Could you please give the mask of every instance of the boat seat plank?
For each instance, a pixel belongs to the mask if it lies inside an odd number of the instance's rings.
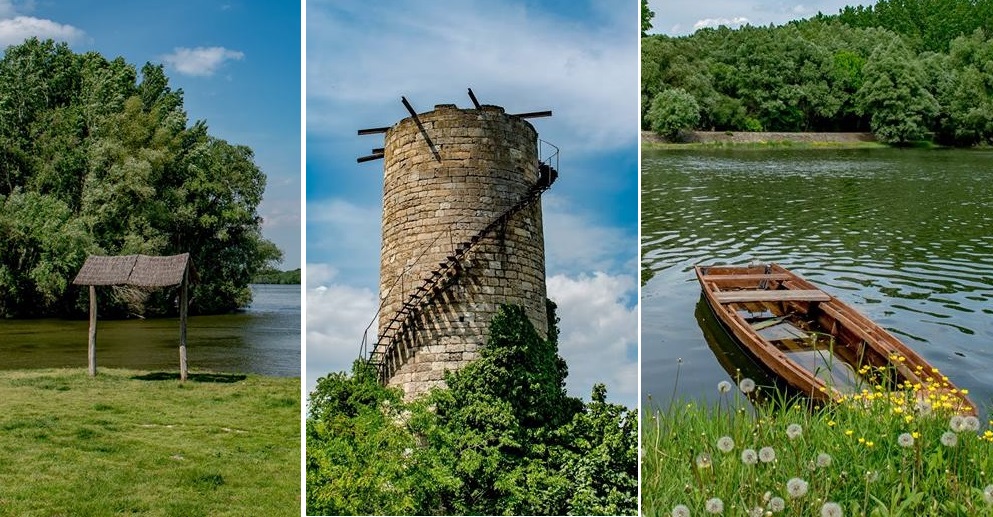
[[[702,277],[703,281],[718,282],[753,281],[771,280],[774,281],[788,280],[794,277],[788,274],[779,273],[763,274],[726,274],[704,275]]]
[[[730,303],[751,302],[802,301],[817,301],[822,302],[831,300],[830,295],[818,289],[811,289],[809,290],[751,290],[729,291],[721,291],[713,293],[718,302],[724,304]]]

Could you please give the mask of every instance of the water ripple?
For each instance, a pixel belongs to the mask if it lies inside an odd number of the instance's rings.
[[[691,314],[700,295],[691,270],[695,263],[777,261],[811,279],[914,344],[929,361],[945,371],[960,372],[962,385],[987,402],[993,401],[993,268],[993,186],[992,153],[901,150],[646,153],[643,160],[642,267],[653,274],[643,287],[643,358],[645,391],[659,390],[653,379],[671,376],[671,362],[651,360],[672,354],[659,348],[701,349],[701,356],[683,354],[684,367],[712,373],[684,381],[683,394],[710,389],[727,374],[714,361]]]

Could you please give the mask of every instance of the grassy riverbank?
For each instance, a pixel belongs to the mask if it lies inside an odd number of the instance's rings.
[[[704,515],[719,508],[727,515],[822,515],[826,516],[889,515],[940,515],[993,516],[993,423],[955,419],[937,409],[913,408],[911,394],[897,402],[878,391],[871,390],[840,405],[813,409],[783,404],[762,405],[756,411],[747,408],[740,394],[723,393],[717,406],[677,403],[665,412],[649,411],[643,421],[642,508],[643,515]],[[933,407],[942,406],[939,398]]]
[[[95,378],[88,377],[84,368],[0,371],[0,515],[107,515],[121,513],[159,515],[300,515],[300,379],[222,374],[192,374],[189,381],[180,385],[177,374],[101,369]]]

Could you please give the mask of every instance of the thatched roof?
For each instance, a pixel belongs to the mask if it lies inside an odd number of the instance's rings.
[[[180,284],[188,264],[192,267],[188,252],[180,255],[161,257],[141,255],[115,256],[89,256],[72,283],[76,285],[130,285],[142,287],[165,287]]]

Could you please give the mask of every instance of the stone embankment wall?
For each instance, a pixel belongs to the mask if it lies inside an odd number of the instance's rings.
[[[810,143],[839,143],[872,142],[876,141],[871,133],[815,132],[747,132],[743,131],[729,132],[707,131],[693,131],[688,133],[685,142],[694,143],[714,143],[718,142],[739,143],[797,142]],[[652,131],[642,131],[642,140],[649,142],[665,142],[668,141]]]
[[[380,286],[381,310],[379,335],[384,335],[386,323],[409,296],[458,247],[518,202],[537,181],[537,133],[528,121],[505,114],[503,108],[492,106],[463,110],[451,105],[440,105],[430,112],[418,115],[420,128],[412,117],[400,121],[386,133]],[[541,335],[547,334],[544,252],[540,200],[515,215],[508,223],[476,244],[461,262],[461,274],[435,299],[435,303],[417,319],[417,328],[404,334],[404,357],[387,384],[402,387],[408,399],[442,383],[444,371],[458,369],[478,357],[478,350],[486,341],[489,324],[500,303],[525,306],[529,317]]]

